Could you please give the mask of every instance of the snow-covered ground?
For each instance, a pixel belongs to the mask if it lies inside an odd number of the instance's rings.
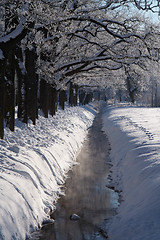
[[[118,209],[118,214],[112,218],[108,223],[107,221],[105,227],[108,231],[109,239],[114,240],[160,240],[160,108],[133,107],[124,105],[120,107],[108,107],[103,116],[104,130],[108,135],[111,145],[111,159],[113,163],[113,167],[111,168],[113,181],[112,182],[117,190],[122,191],[121,193],[123,201],[121,203]]]
[[[16,127],[14,133],[5,128],[5,139],[0,141],[0,232],[0,240],[24,240],[29,232],[36,229],[42,222],[49,221],[48,213],[53,210],[57,197],[63,193],[60,187],[64,182],[68,171],[75,163],[76,156],[85,138],[88,129],[91,125],[97,110],[94,104],[83,107],[66,108],[66,111],[59,110],[56,116],[46,119],[40,115],[36,127],[29,123],[28,126],[16,120]],[[135,107],[124,105],[118,107],[110,106],[106,106],[103,116],[103,130],[108,134],[111,145],[111,160],[113,164],[111,175],[113,179],[111,185],[115,184],[115,188],[121,192],[122,197],[122,201],[117,211],[117,215],[113,217],[103,226],[108,233],[110,240],[160,240],[160,175],[160,108],[155,108]]]
[[[75,159],[87,133],[87,129],[91,126],[97,110],[95,104],[91,104],[84,107],[68,107],[65,111],[59,110],[55,116],[47,119],[40,115],[38,120],[36,126],[29,123],[28,126],[16,120],[15,132],[12,132],[5,128],[5,139],[0,141],[0,240],[24,240],[29,232],[35,230],[38,225],[49,220],[48,215],[51,210],[53,210],[53,203],[57,200],[58,196],[63,193],[60,187],[64,182],[66,177],[67,172],[75,163]]]

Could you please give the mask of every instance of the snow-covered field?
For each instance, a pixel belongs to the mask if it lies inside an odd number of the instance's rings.
[[[107,222],[105,227],[108,231],[109,239],[112,240],[160,240],[160,108],[128,107],[124,105],[120,107],[108,107],[103,115],[104,131],[108,134],[111,145],[111,158],[114,166],[111,168],[113,181],[112,182],[117,190],[122,191],[121,195],[123,200],[118,209],[118,214],[111,219],[111,221]]]
[[[58,195],[63,194],[60,186],[64,183],[67,172],[75,163],[76,154],[78,153],[87,133],[87,129],[91,126],[96,112],[96,105],[92,104],[83,107],[76,107],[72,108],[68,107],[65,111],[59,110],[55,116],[47,119],[40,115],[35,127],[30,123],[26,125],[16,120],[15,132],[12,132],[5,128],[5,139],[0,141],[0,240],[24,240],[29,233],[34,230],[43,222],[49,221],[48,214],[53,208],[53,204],[57,199]]]

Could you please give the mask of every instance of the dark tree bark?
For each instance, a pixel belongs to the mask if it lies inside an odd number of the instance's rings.
[[[100,101],[100,91],[98,91],[98,101]]]
[[[77,106],[78,98],[78,87],[75,83],[74,85],[71,81],[70,85],[69,98],[69,102],[70,106]]]
[[[22,27],[22,23],[19,24],[12,32],[8,34],[4,37],[0,39],[0,48],[2,51],[5,57],[7,57],[9,51],[16,48],[17,44],[19,44],[20,43],[22,39],[24,39],[27,34],[28,33],[30,28],[33,28],[34,24],[34,23],[30,22],[32,23],[25,24],[27,25],[24,27]]]
[[[49,112],[51,115],[52,116],[56,114],[57,108],[58,94],[57,90],[53,87],[51,85],[50,87],[49,90],[50,88],[49,95],[50,96],[49,103]]]
[[[5,118],[6,126],[12,131],[14,131],[15,113],[15,82],[14,84],[15,76],[15,57],[14,52],[13,50],[9,52],[7,60],[5,78],[5,96],[6,100],[5,101]]]
[[[36,54],[35,48],[31,49],[26,49],[25,54],[25,66],[26,70],[27,86],[27,108],[28,118],[32,120],[33,124],[37,123],[36,122],[36,119],[38,114],[37,101],[38,81],[38,78],[36,72],[36,67],[35,67],[37,55]]]
[[[6,111],[5,108],[5,96],[6,92],[5,87],[6,89],[5,78],[5,74],[6,74],[6,78],[8,78],[6,82],[8,90],[10,88],[11,92],[10,97],[6,100],[8,101],[12,101],[10,100],[14,98],[14,86],[13,81],[11,76],[7,76],[8,75],[12,75],[11,72],[12,72],[11,68],[12,68],[11,64],[9,64],[11,56],[10,55],[11,53],[26,35],[28,33],[29,29],[33,27],[35,23],[26,23],[26,26],[22,26],[25,24],[20,23],[18,24],[16,16],[15,15],[13,19],[12,17],[13,22],[10,24],[15,26],[12,29],[12,25],[10,28],[11,32],[9,33],[4,37],[0,38],[0,50],[2,50],[4,56],[4,60],[0,60],[0,128],[1,128],[0,132],[0,137],[3,138],[4,119]],[[9,24],[9,20],[7,16],[9,16],[7,10],[7,4],[6,6],[6,12],[5,27],[7,28]],[[20,81],[22,75],[20,72],[20,66],[19,68],[16,62],[16,64],[17,76]],[[9,124],[12,131],[13,129],[13,123],[14,121],[12,116],[12,120],[7,119],[7,125]],[[24,115],[22,119],[25,122],[27,122],[26,112],[23,114],[22,113],[23,110],[20,110],[21,114],[20,115]],[[19,85],[23,86],[20,91],[24,90],[26,85],[23,77],[22,79],[22,83]],[[12,104],[10,111],[10,113],[13,117],[14,112]],[[9,72],[6,73],[6,68],[6,64],[8,64]],[[23,108],[24,110],[25,101],[27,99],[22,99],[23,104]],[[8,80],[11,77],[11,81],[9,83]]]
[[[76,85],[74,85],[73,94],[73,102],[74,106],[77,106],[78,98],[78,86]]]
[[[69,105],[72,106],[73,106],[73,84],[74,83],[70,82],[70,86],[69,95]]]
[[[40,84],[40,108],[42,111],[44,115],[44,117],[48,118],[49,101],[49,84],[43,79],[41,79]]]
[[[0,70],[1,68],[0,75],[0,138],[3,139],[4,135],[4,118],[5,108],[4,110],[5,102],[5,75],[6,61],[4,60],[0,60]]]
[[[133,104],[135,101],[135,94],[138,88],[136,87],[132,87],[131,80],[130,76],[128,76],[126,80],[127,84],[128,93],[129,93],[130,100]]]
[[[93,93],[91,91],[90,93],[86,93],[85,100],[84,99],[84,104],[87,104],[92,101]]]
[[[61,90],[59,93],[59,103],[60,107],[64,110],[65,106],[66,94],[65,90]]]
[[[26,71],[23,61],[24,63],[23,57],[22,50],[20,46],[17,46],[16,49],[16,64],[17,82],[17,99],[16,99],[18,107],[18,111],[17,116],[18,114],[18,119],[25,123],[27,123],[27,86]]]
[[[80,104],[84,105],[82,104],[84,104],[85,96],[85,91],[82,89],[80,89],[79,92],[79,100]]]

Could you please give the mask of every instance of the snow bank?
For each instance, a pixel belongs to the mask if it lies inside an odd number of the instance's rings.
[[[113,181],[117,190],[122,191],[122,197],[124,201],[122,201],[118,210],[118,214],[111,219],[111,221],[107,222],[105,227],[108,231],[109,239],[114,240],[156,240],[160,239],[160,158],[160,109],[156,108],[130,107],[122,107],[116,108],[112,107],[108,107],[103,116],[104,131],[108,134],[111,145],[111,158],[113,162],[112,173]]]
[[[15,132],[11,132],[7,129],[5,129],[5,139],[0,141],[0,217],[0,240],[6,240],[13,239],[20,240],[25,239],[28,233],[36,229],[40,223],[44,222],[49,220],[48,214],[54,208],[53,204],[57,199],[59,194],[63,194],[60,187],[64,182],[67,172],[75,163],[75,157],[83,142],[87,132],[88,127],[90,127],[96,113],[96,109],[93,104],[85,107],[66,108],[65,111],[59,110],[56,116],[52,117],[51,116],[47,119],[40,115],[38,120],[36,126],[29,123],[28,126],[16,120]]]

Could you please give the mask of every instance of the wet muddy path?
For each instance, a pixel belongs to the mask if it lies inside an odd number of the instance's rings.
[[[65,196],[61,197],[56,205],[56,211],[51,215],[55,220],[54,224],[46,226],[40,232],[39,240],[102,240],[106,238],[102,232],[101,232],[99,227],[105,219],[115,214],[115,209],[117,205],[116,193],[112,190],[107,188],[106,185],[108,182],[107,178],[109,173],[109,167],[107,163],[109,160],[109,144],[105,134],[101,131],[102,125],[100,112],[93,122],[93,126],[89,129],[89,133],[77,158],[78,163],[68,175],[69,175],[65,185]],[[70,217],[73,214],[77,214],[80,218],[79,220],[71,220]]]

